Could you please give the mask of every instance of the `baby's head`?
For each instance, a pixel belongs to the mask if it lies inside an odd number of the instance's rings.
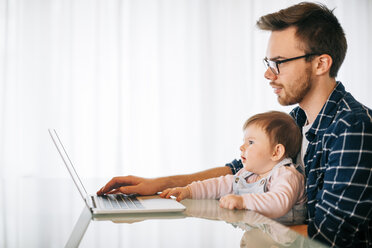
[[[243,127],[244,135],[244,143],[240,149],[242,153],[242,161],[246,169],[258,174],[262,173],[286,157],[295,159],[301,145],[301,133],[299,128],[291,116],[283,112],[275,111],[270,111],[263,113],[257,114],[249,118],[245,123]]]

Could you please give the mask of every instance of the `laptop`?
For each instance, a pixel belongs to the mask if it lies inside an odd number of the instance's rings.
[[[164,199],[157,195],[151,196],[126,195],[124,194],[111,194],[102,196],[92,195],[88,194],[79,176],[76,171],[70,158],[55,129],[48,129],[49,133],[71,177],[82,198],[87,206],[93,214],[110,214],[127,213],[125,214],[134,213],[153,213],[176,212],[180,212],[185,210],[185,206],[173,199]]]

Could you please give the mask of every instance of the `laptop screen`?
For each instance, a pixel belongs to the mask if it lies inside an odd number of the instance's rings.
[[[63,160],[65,165],[81,195],[83,199],[86,199],[87,193],[87,192],[83,185],[81,180],[78,175],[75,169],[71,160],[68,155],[66,150],[61,141],[55,129],[48,129],[50,135],[59,153]]]

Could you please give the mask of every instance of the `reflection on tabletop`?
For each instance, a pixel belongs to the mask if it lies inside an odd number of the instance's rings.
[[[316,247],[325,247],[315,242],[310,240],[278,222],[264,216],[253,211],[243,210],[231,210],[220,208],[217,200],[203,200],[199,201],[187,200],[181,201],[186,207],[185,214],[190,217],[207,218],[207,219],[224,221],[233,225],[234,227],[239,228],[245,231],[241,241],[241,247],[309,247],[307,246]]]
[[[241,239],[240,243],[241,247],[309,247],[323,247],[322,245],[310,240],[278,222],[252,211],[242,210],[230,210],[219,207],[219,202],[216,200],[195,200],[187,199],[180,202],[186,206],[186,211],[179,213],[166,213],[138,214],[106,215],[104,216],[94,215],[93,220],[101,221],[108,220],[118,224],[128,223],[129,224],[154,219],[179,219],[191,217],[206,219],[211,220],[224,221],[229,224],[244,231],[244,234]]]

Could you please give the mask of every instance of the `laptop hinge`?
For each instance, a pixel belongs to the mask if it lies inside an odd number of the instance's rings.
[[[93,208],[97,208],[96,202],[95,201],[94,196],[90,196],[91,198]]]
[[[92,210],[95,208],[97,208],[96,203],[94,199],[94,196],[92,195],[86,195],[85,200],[87,207]]]

